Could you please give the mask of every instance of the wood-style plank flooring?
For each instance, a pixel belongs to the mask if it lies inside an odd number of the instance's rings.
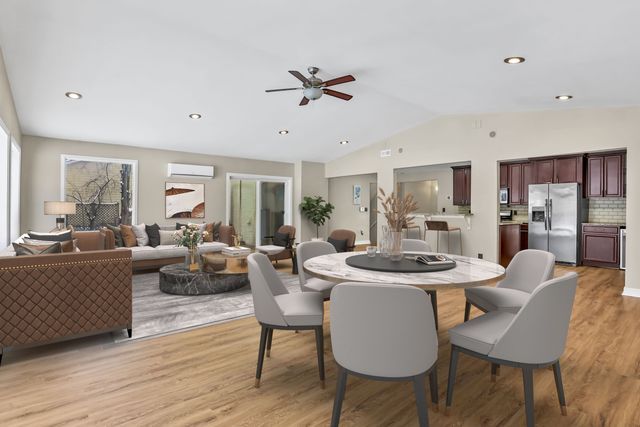
[[[253,317],[163,337],[118,344],[106,344],[89,340],[82,343],[58,344],[21,357],[20,352],[5,355],[6,362],[0,369],[0,426],[73,425],[213,425],[230,426],[289,425],[329,425],[333,401],[336,369],[331,359],[328,315],[325,325],[326,346],[327,388],[321,390],[318,380],[313,332],[275,331],[271,358],[266,360],[260,389],[253,388],[260,328]],[[578,268],[580,278],[566,352],[561,360],[568,406],[568,417],[561,416],[551,370],[540,370],[535,373],[535,401],[537,426],[579,425],[640,426],[640,299],[620,297],[625,273],[608,269]],[[429,410],[432,426],[524,426],[524,408],[521,372],[504,366],[496,383],[490,383],[490,365],[461,355],[451,416]],[[379,382],[350,378],[342,413],[342,426],[418,425],[411,384]],[[438,368],[441,409],[444,405],[449,353],[448,329],[463,320],[464,301],[461,289],[439,292],[440,344]],[[557,268],[560,274],[568,268]]]

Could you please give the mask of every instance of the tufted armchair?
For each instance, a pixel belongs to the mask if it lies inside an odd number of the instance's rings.
[[[132,275],[131,252],[127,250],[94,250],[84,252],[0,258],[0,363],[4,349],[15,346],[30,345],[127,328],[130,338],[132,333]]]

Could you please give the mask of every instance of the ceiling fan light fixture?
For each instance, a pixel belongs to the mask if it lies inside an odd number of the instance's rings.
[[[308,99],[311,100],[316,100],[320,98],[323,94],[323,92],[322,88],[314,87],[308,87],[310,88],[305,88],[303,91],[304,96]]]
[[[516,56],[512,57],[508,57],[504,59],[504,62],[508,64],[519,64],[525,62],[525,58],[523,57],[519,57]]]

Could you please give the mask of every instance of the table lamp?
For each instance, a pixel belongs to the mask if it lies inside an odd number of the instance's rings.
[[[66,215],[76,214],[76,206],[75,202],[57,201],[44,201],[44,215],[58,215],[58,218],[56,218],[56,229],[61,230],[65,229]]]

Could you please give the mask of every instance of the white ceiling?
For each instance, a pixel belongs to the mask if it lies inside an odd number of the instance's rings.
[[[468,0],[318,1],[268,0],[187,1],[151,0],[0,0],[0,40],[23,132],[28,134],[262,159],[328,161],[441,114],[640,105],[640,4],[637,0],[489,1]],[[308,65],[318,66],[323,80],[351,73],[358,81],[334,87],[355,96],[349,103],[328,96],[299,108],[300,92],[265,93],[264,89],[298,86],[287,69],[304,71]],[[526,56],[526,63],[508,66],[501,59],[510,55]],[[572,93],[576,98],[564,104],[554,100],[555,94]],[[79,91],[85,97],[77,102],[63,97],[66,91]],[[196,122],[186,116],[193,111],[205,116]],[[282,127],[291,130],[288,136],[277,135]],[[347,146],[337,144],[344,138],[352,141]]]

